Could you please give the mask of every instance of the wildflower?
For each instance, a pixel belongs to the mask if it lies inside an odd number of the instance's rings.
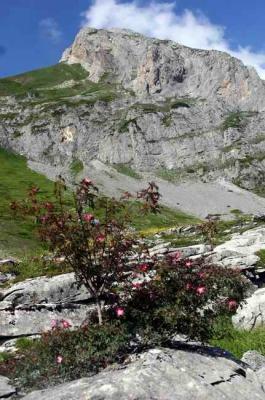
[[[123,316],[125,312],[124,308],[120,307],[117,307],[116,310],[116,314],[118,317],[122,317]]]
[[[47,202],[44,204],[44,208],[45,208],[50,211],[53,210],[54,206],[51,202]]]
[[[94,216],[93,215],[89,213],[85,213],[84,215],[83,213],[83,220],[86,222],[90,222],[94,220]]]
[[[238,305],[237,301],[230,299],[228,302],[228,308],[231,312],[232,311],[236,309]]]
[[[62,364],[63,360],[63,357],[60,355],[59,354],[56,358],[57,365],[58,364]]]
[[[54,319],[51,321],[51,328],[53,329],[57,327],[58,325],[58,321]]]
[[[193,287],[192,283],[187,283],[186,285],[186,289],[189,290],[193,289]]]
[[[149,267],[148,264],[144,263],[142,265],[141,263],[138,267],[141,272],[147,272]]]
[[[135,282],[131,284],[133,285],[132,286],[137,289],[142,288],[140,287],[144,284],[141,282]]]
[[[196,290],[197,294],[201,295],[205,294],[206,290],[206,287],[204,286],[198,286]]]
[[[172,260],[176,261],[180,260],[181,256],[181,252],[179,251],[177,251],[172,254],[171,255]]]
[[[90,179],[86,178],[85,178],[81,181],[81,185],[82,184],[86,186],[88,186],[92,184],[92,181]]]
[[[49,216],[45,215],[41,217],[40,216],[40,220],[41,224],[46,224],[48,221],[48,217]]]
[[[63,328],[66,329],[71,327],[72,326],[68,321],[64,320],[62,320],[61,323]]]
[[[185,263],[186,267],[191,267],[192,265],[192,261],[191,260],[187,260]]]
[[[105,235],[101,234],[96,237],[96,241],[99,243],[103,243],[105,240]]]

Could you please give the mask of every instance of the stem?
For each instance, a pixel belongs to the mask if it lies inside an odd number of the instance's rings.
[[[96,300],[97,310],[98,318],[98,322],[100,326],[103,324],[102,311],[101,307],[101,303],[99,299],[97,297]]]

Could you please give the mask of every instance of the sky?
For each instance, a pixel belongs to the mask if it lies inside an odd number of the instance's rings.
[[[261,77],[265,80],[265,45],[264,28],[265,0],[155,0],[151,1],[143,0],[0,0],[0,77],[10,76],[57,63],[64,49],[72,43],[77,32],[85,25],[97,28],[109,28],[114,27],[131,29],[150,36],[165,39],[171,39],[185,45],[192,47],[225,51],[239,58],[247,65],[254,66]]]

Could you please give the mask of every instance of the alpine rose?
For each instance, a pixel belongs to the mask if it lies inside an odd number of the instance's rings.
[[[119,307],[117,308],[116,309],[116,314],[118,317],[122,317],[123,316],[125,311],[124,308],[120,307]]]
[[[236,309],[238,305],[237,301],[230,299],[228,302],[228,308],[231,312],[232,311]]]
[[[94,220],[94,216],[93,215],[89,213],[85,213],[84,215],[83,213],[83,220],[86,222],[92,222],[90,221]]]
[[[196,290],[197,294],[201,295],[205,294],[206,290],[206,287],[204,286],[198,286]]]
[[[59,356],[56,357],[56,360],[57,364],[61,364],[63,361],[63,357],[59,355]]]

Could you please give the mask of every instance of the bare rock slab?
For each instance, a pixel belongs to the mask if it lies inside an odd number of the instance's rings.
[[[5,398],[7,398],[16,393],[16,389],[11,385],[9,379],[6,377],[0,376],[0,399]]]
[[[82,399],[99,400],[162,400],[229,400],[235,399],[246,400],[265,400],[265,394],[262,385],[253,371],[244,369],[241,365],[232,360],[222,357],[215,357],[194,352],[166,349],[153,349],[143,354],[127,366],[119,369],[106,371],[89,378],[85,378],[57,386],[48,390],[36,391],[26,396],[23,400],[78,400]]]

